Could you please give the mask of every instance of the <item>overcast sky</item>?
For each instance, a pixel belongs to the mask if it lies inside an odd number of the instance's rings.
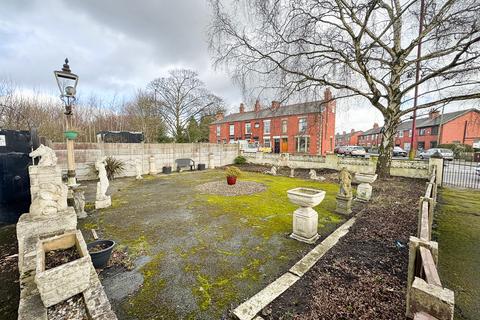
[[[143,88],[155,77],[165,76],[168,70],[174,68],[189,68],[197,71],[210,90],[224,98],[232,111],[236,111],[242,98],[240,89],[234,86],[226,72],[213,70],[206,42],[206,29],[210,18],[209,9],[206,0],[135,0],[83,0],[73,1],[51,0],[0,0],[0,77],[7,77],[21,87],[57,95],[52,71],[62,67],[64,57],[69,57],[72,70],[80,76],[78,94],[85,96],[94,93],[108,98],[113,96],[130,98],[138,88]],[[382,123],[382,115],[370,106],[337,101],[337,132],[353,128],[363,130],[371,128],[374,122]]]

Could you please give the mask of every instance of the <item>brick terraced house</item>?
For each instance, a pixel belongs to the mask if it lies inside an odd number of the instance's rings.
[[[324,155],[334,149],[335,115],[336,102],[333,97],[331,91],[327,88],[324,93],[324,100],[282,106],[274,100],[269,108],[262,108],[258,99],[252,111],[245,111],[244,103],[240,104],[239,112],[225,116],[217,113],[216,120],[210,126],[209,139],[210,143],[234,143],[241,140],[256,142],[261,147],[270,148],[275,153],[300,153],[313,155],[317,154]]]
[[[359,145],[358,144],[358,142],[359,136],[364,132],[360,131],[356,131],[353,129],[348,133],[344,130],[342,134],[337,133],[335,137],[335,146]]]
[[[480,142],[480,110],[474,108],[465,110],[441,114],[437,111],[430,111],[427,117],[421,117],[417,119],[416,124],[415,149],[419,150],[424,150],[436,147],[438,139],[440,144],[458,143],[471,145]],[[373,128],[364,132],[359,137],[359,145],[370,148],[378,147],[381,141],[381,132],[382,128],[375,123]],[[412,119],[401,123],[398,128],[395,140],[395,146],[399,146],[406,150],[410,150]]]

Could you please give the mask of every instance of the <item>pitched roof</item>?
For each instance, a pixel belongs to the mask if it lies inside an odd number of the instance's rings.
[[[336,139],[350,138],[352,134],[355,134],[363,131],[358,130],[358,131],[350,132],[352,131],[348,132],[347,132],[344,134],[337,133],[335,136]]]
[[[213,122],[213,124],[218,124],[230,122],[243,121],[276,117],[295,115],[305,114],[312,113],[318,113],[323,109],[322,105],[324,101],[314,101],[312,102],[308,102],[289,105],[281,106],[277,109],[273,110],[270,108],[261,109],[259,112],[251,111],[240,113],[235,113],[227,115],[223,119]]]
[[[470,109],[462,110],[453,112],[445,113],[444,112],[443,117],[440,115],[432,119],[427,116],[421,118],[417,118],[416,123],[416,128],[420,128],[436,126],[440,125],[440,121],[444,124],[455,119],[456,118],[471,111],[480,113],[480,109],[472,108]],[[401,122],[397,128],[397,131],[407,130],[411,129],[413,120],[409,120],[407,121]],[[363,136],[380,133],[383,127],[369,129],[360,135]]]

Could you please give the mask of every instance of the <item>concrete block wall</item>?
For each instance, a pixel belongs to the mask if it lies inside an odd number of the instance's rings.
[[[124,162],[125,164],[125,171],[121,176],[136,176],[135,159],[142,159],[143,174],[149,174],[149,160],[152,155],[155,159],[155,164],[157,171],[161,172],[162,167],[166,165],[171,165],[175,171],[175,160],[182,158],[189,158],[194,160],[196,164],[203,163],[208,167],[231,164],[238,155],[238,145],[202,143],[189,143],[181,144],[173,143],[169,144],[119,143],[75,143],[75,152],[76,172],[78,180],[87,180],[97,178],[91,173],[90,165],[95,163],[96,160],[104,156],[111,156]],[[66,145],[63,143],[54,143],[51,147],[55,150],[58,160],[58,165],[64,170],[66,170]]]

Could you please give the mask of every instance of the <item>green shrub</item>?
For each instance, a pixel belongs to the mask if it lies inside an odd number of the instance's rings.
[[[243,156],[237,156],[234,160],[234,164],[239,165],[245,164],[247,161],[245,157]]]
[[[242,173],[240,169],[234,166],[230,166],[226,168],[225,172],[225,176],[228,177],[240,177]]]
[[[474,151],[472,146],[465,144],[456,143],[453,143],[449,144],[441,144],[437,147],[442,148],[444,148],[452,150],[454,153],[454,157],[457,158],[461,158],[463,153],[469,153]]]
[[[114,177],[119,175],[125,171],[125,164],[123,161],[113,158],[115,157],[110,156],[106,158],[106,163],[105,170],[106,168],[107,177],[110,181],[114,179]],[[95,167],[95,164],[90,164],[90,168],[93,174],[96,176],[98,175],[98,172]]]

